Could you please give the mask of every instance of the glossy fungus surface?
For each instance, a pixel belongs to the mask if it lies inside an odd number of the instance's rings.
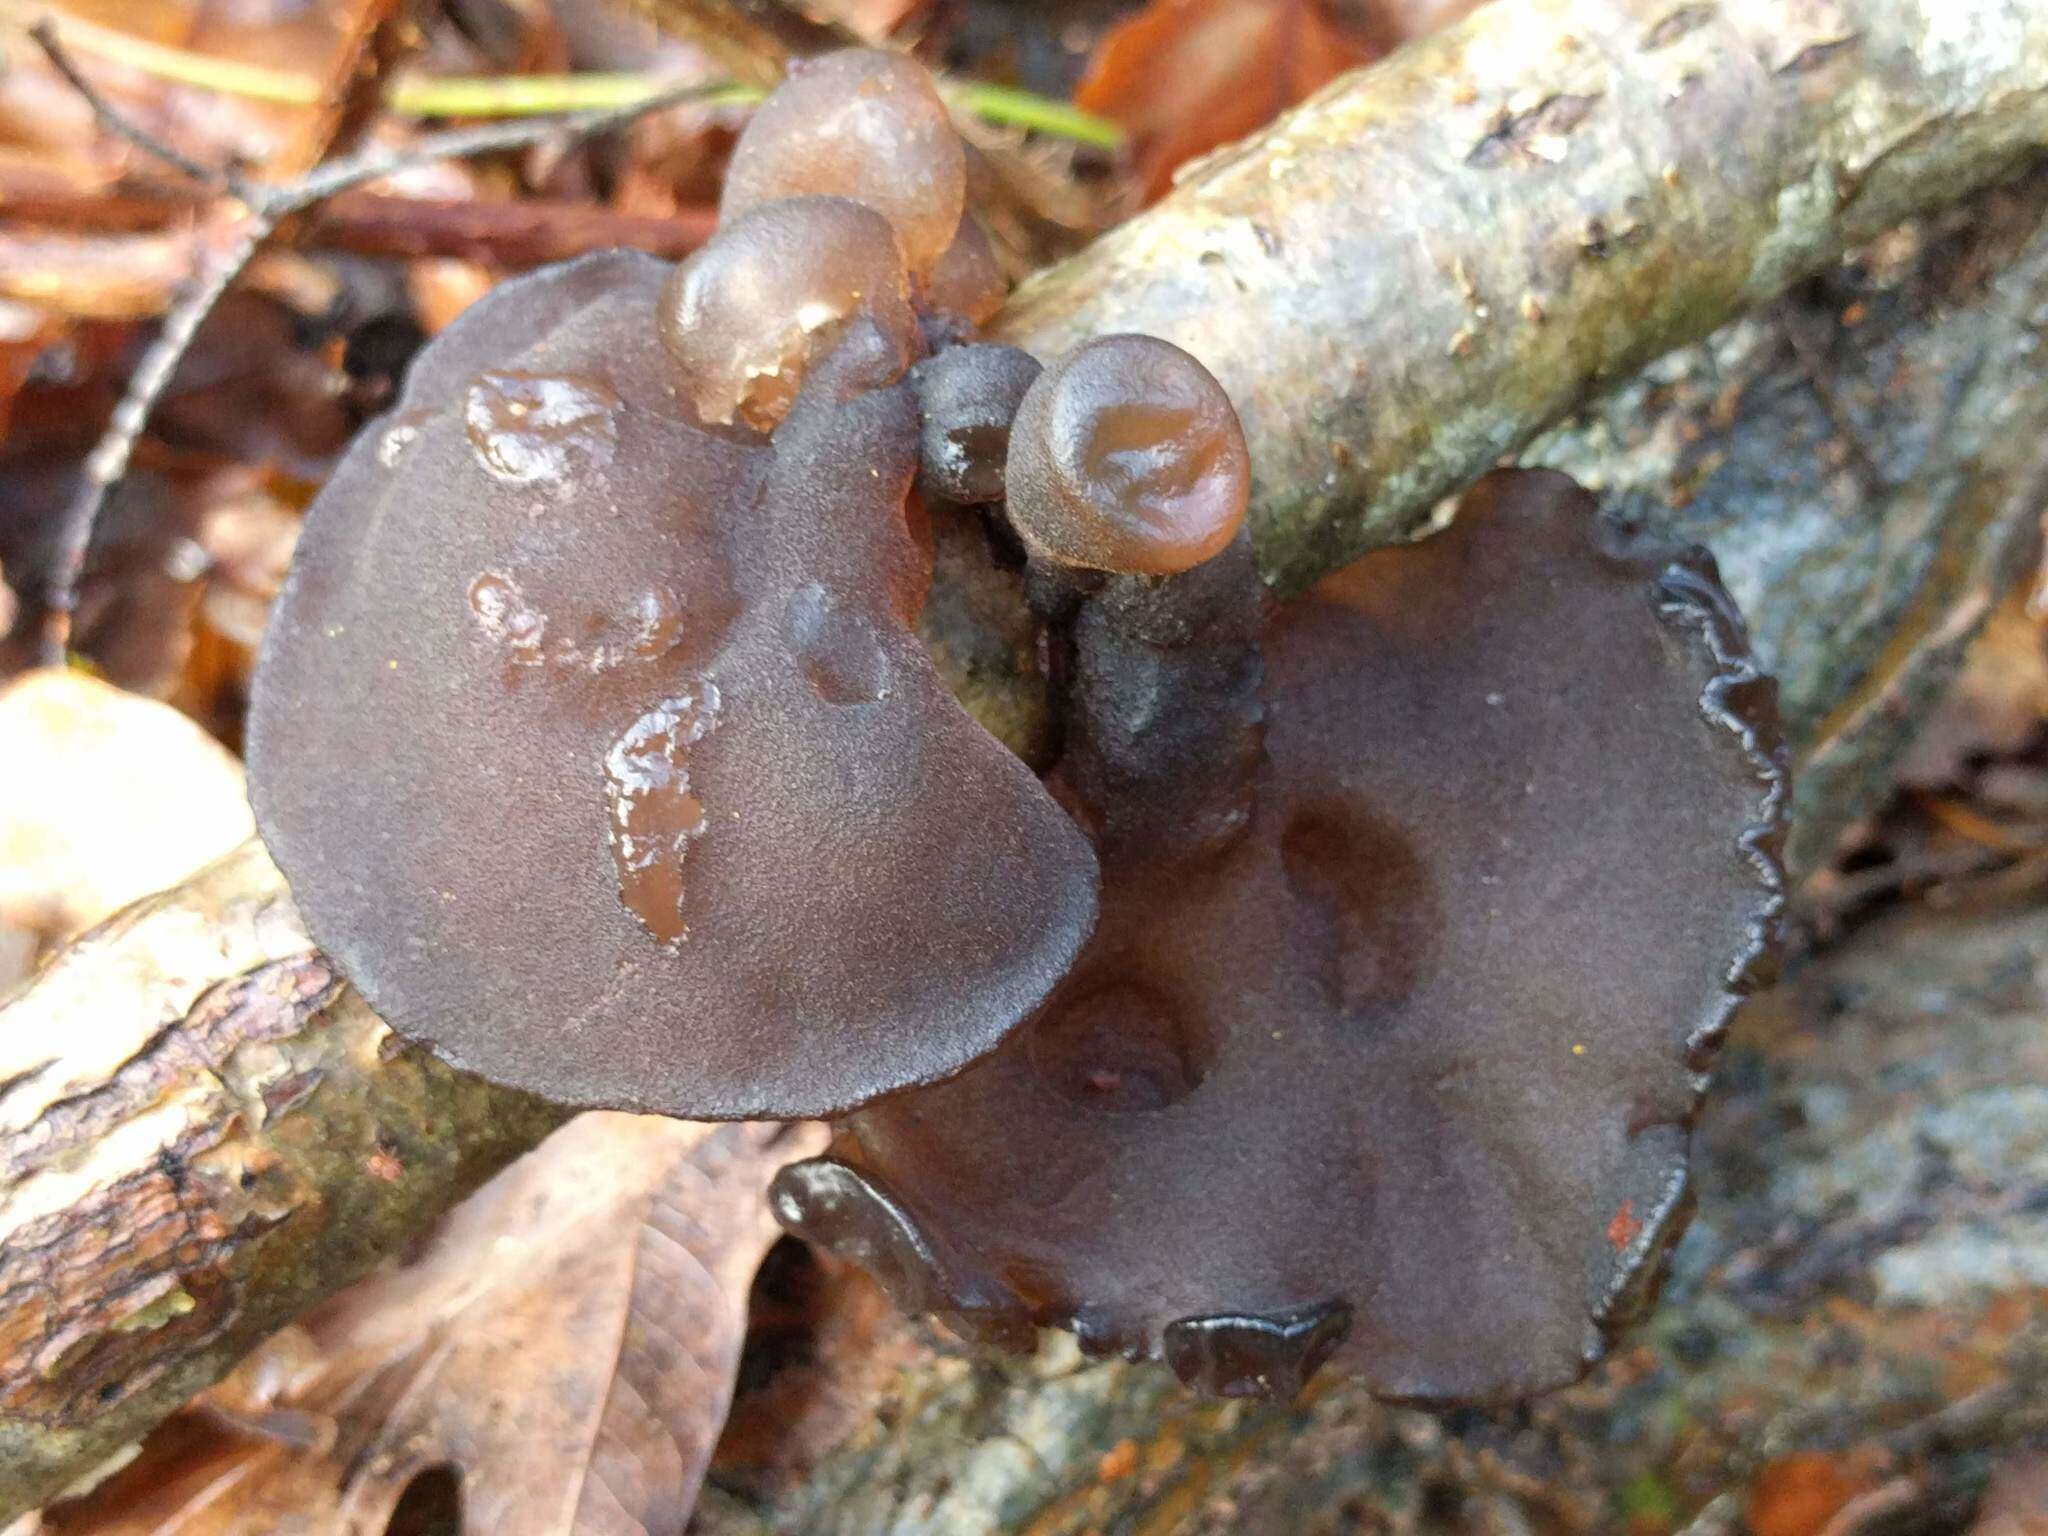
[[[792,64],[788,79],[759,106],[735,145],[721,199],[721,214],[729,220],[774,201],[809,194],[841,194],[873,208],[893,226],[908,266],[926,273],[954,240],[965,204],[965,150],[928,72],[907,57],[877,50],[851,49]]]
[[[913,372],[922,423],[919,492],[931,499],[958,504],[988,503],[1003,499],[1010,428],[1022,399],[1042,369],[1035,359],[1019,348],[983,343],[949,347],[917,365]]]
[[[668,268],[647,258],[610,254],[551,269],[499,287],[421,355],[398,410],[358,441],[311,511],[257,671],[247,746],[258,822],[315,937],[394,1027],[480,1074],[566,1102],[711,1117],[815,1115],[946,1073],[987,1051],[1063,974],[1093,918],[1094,856],[1042,786],[947,695],[911,630],[929,568],[903,513],[918,450],[916,405],[870,325],[822,361],[773,438],[702,424],[650,322]]]
[[[841,345],[852,322],[865,320],[876,340],[894,351],[898,374],[923,350],[899,252],[884,220],[870,209],[842,197],[805,196],[766,205],[727,227],[676,269],[662,290],[657,321],[661,341],[675,359],[695,410],[706,422],[770,429],[786,415],[809,368]]]
[[[1645,1295],[1685,1210],[1689,1129],[1707,1056],[1764,958],[1782,901],[1777,849],[1785,787],[1771,685],[1754,670],[1738,620],[1703,556],[1621,542],[1562,476],[1522,473],[1482,481],[1446,534],[1370,557],[1285,613],[1265,635],[1265,739],[1238,832],[1194,839],[1147,833],[1105,853],[1101,925],[1053,999],[990,1058],[947,1083],[881,1101],[845,1122],[834,1156],[786,1169],[774,1195],[792,1228],[872,1263],[908,1306],[935,1310],[971,1333],[1013,1341],[1032,1323],[1072,1328],[1092,1351],[1162,1357],[1193,1387],[1227,1395],[1288,1392],[1333,1357],[1388,1397],[1449,1403],[1518,1398],[1576,1378]],[[1163,782],[1142,753],[1131,771],[1096,778],[1155,802]],[[1242,721],[1221,716],[1214,737],[1224,758],[1243,761]]]
[[[963,215],[953,240],[936,260],[923,283],[925,303],[935,311],[958,316],[974,326],[984,325],[1000,308],[1008,294],[1008,284],[992,243],[972,211]]]
[[[1172,574],[1195,566],[1227,546],[1242,524],[1249,492],[1249,457],[1240,423],[1222,387],[1195,358],[1169,342],[1146,336],[1114,334],[1083,344],[1046,369],[1026,396],[1013,426],[1008,464],[1008,518],[1033,554],[1056,565],[1148,575]]]

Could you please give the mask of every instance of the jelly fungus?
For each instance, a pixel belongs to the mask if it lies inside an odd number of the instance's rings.
[[[870,209],[843,197],[803,196],[762,206],[728,227],[676,269],[662,291],[656,324],[663,343],[679,365],[695,410],[707,422],[770,429],[786,415],[808,369],[839,346],[851,321],[864,318],[884,346],[894,350],[894,377],[922,352],[921,332],[910,302],[903,265],[885,220]]]
[[[973,1336],[1014,1342],[1036,1324],[1070,1328],[1093,1353],[1163,1358],[1190,1387],[1222,1395],[1287,1394],[1332,1359],[1389,1398],[1453,1404],[1519,1398],[1575,1379],[1647,1295],[1686,1212],[1689,1131],[1709,1054],[1765,962],[1783,901],[1779,853],[1786,784],[1772,685],[1755,670],[1740,621],[1705,556],[1615,536],[1563,476],[1504,472],[1479,483],[1445,534],[1369,557],[1279,616],[1264,634],[1264,750],[1248,750],[1243,709],[1213,714],[1204,747],[1183,730],[1173,751],[1143,749],[1137,713],[1095,704],[1061,771],[1100,821],[1133,830],[1105,848],[1101,924],[1050,1002],[986,1060],[946,1083],[876,1102],[844,1122],[832,1156],[786,1169],[773,1192],[778,1215],[795,1230],[872,1263],[907,1305],[936,1311]],[[1181,578],[1098,618],[1107,637],[1076,689],[1141,699],[1146,677],[1170,699],[1192,669],[1219,667],[1215,642],[1176,646],[1159,596],[1185,590],[1196,613],[1215,597]],[[1203,799],[1240,803],[1199,838],[1176,834],[1161,804],[1191,816]],[[1172,755],[1212,760],[1176,778]]]
[[[991,503],[1003,499],[1006,461],[1012,421],[1025,394],[1041,370],[1036,360],[1018,348],[987,343],[948,347],[911,370],[922,418],[921,463],[917,488],[927,499],[958,504]]]
[[[1116,335],[1096,339],[1068,353],[1038,377],[1019,409],[1011,434],[1007,471],[1009,520],[1033,555],[1059,566],[1149,575],[1171,575],[1197,565],[1227,546],[1243,522],[1249,491],[1249,456],[1240,423],[1223,389],[1197,360],[1173,344],[1148,336]]]
[[[984,325],[1000,309],[1008,293],[1008,284],[992,244],[974,213],[964,214],[954,238],[937,259],[922,285],[926,304],[937,312],[959,316],[974,326]]]
[[[314,504],[263,645],[247,737],[257,821],[313,934],[392,1027],[486,1077],[558,1100],[706,1118],[812,1116],[952,1072],[990,1049],[1065,973],[1094,919],[1095,856],[1042,785],[953,701],[913,633],[931,558],[905,519],[920,430],[895,321],[870,302],[811,369],[772,438],[704,421],[696,372],[671,357],[650,326],[669,268],[644,256],[593,256],[502,284],[423,352],[392,415],[363,434]],[[838,291],[815,270],[793,278],[746,220],[727,237],[722,279],[703,281],[771,333],[779,304]],[[860,208],[811,199],[755,215],[764,225],[823,206],[839,262],[876,262],[878,220]],[[902,278],[884,231],[885,271]]]
[[[893,228],[909,269],[921,274],[931,271],[959,231],[965,200],[965,152],[946,107],[926,70],[906,57],[878,50],[851,49],[792,64],[788,79],[761,103],[734,148],[719,208],[727,221],[777,201],[814,193],[842,194],[875,209]]]

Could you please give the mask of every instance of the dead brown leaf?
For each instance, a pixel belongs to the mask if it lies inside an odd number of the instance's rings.
[[[48,1533],[61,1536],[381,1536],[415,1480],[459,1478],[463,1531],[478,1536],[673,1536],[683,1530],[732,1395],[752,1274],[776,1233],[764,1196],[773,1169],[823,1144],[822,1131],[755,1125],[714,1126],[616,1114],[582,1115],[456,1211],[413,1263],[363,1282],[264,1347],[207,1399],[215,1423],[195,1425],[189,1413],[92,1497],[51,1512]]]
[[[1752,1487],[1747,1513],[1749,1530],[1756,1536],[1821,1536],[1835,1516],[1870,1485],[1867,1470],[1845,1458],[1820,1452],[1800,1452],[1770,1460],[1759,1469]]]
[[[1335,22],[1319,0],[1155,0],[1105,35],[1075,96],[1077,104],[1118,121],[1131,134],[1137,170],[1147,202],[1169,190],[1174,170],[1193,157],[1244,136],[1340,74],[1369,61],[1381,51]]]
[[[1484,0],[1151,0],[1143,9],[1105,34],[1076,93],[1077,104],[1115,119],[1130,132],[1144,200],[1164,195],[1182,163],[1252,132],[1346,71],[1370,63],[1407,41],[1427,35],[1477,10]]]
[[[1919,788],[1943,788],[1962,782],[1972,759],[2008,757],[2026,746],[2048,719],[2048,634],[2041,619],[2017,593],[1998,608],[1967,652],[1962,670],[1921,729],[1899,769],[1900,782]]]
[[[7,32],[9,68],[0,77],[0,143],[41,152],[81,176],[96,168],[162,181],[165,169],[98,129],[89,107],[58,77],[34,47],[19,45],[20,30],[30,19],[47,14],[76,63],[100,91],[133,121],[205,165],[242,164],[289,176],[316,160],[348,93],[371,31],[390,6],[389,0],[359,0],[311,5],[299,0],[48,0],[42,4],[0,6]],[[249,93],[166,79],[155,50],[178,49],[188,69],[230,72],[250,69],[311,78],[323,88],[310,104],[270,102]]]
[[[37,944],[66,937],[139,898],[169,886],[248,838],[253,829],[238,761],[199,727],[167,705],[138,697],[78,672],[35,670],[0,688],[0,931],[12,934],[5,946],[20,960],[23,933]],[[0,961],[0,992],[11,981]]]

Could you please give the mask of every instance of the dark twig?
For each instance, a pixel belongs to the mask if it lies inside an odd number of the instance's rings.
[[[401,150],[368,150],[316,168],[292,182],[268,184],[200,164],[160,141],[108,103],[69,59],[46,21],[30,33],[106,129],[207,187],[220,189],[247,208],[247,217],[232,242],[204,261],[190,288],[166,314],[163,325],[132,374],[100,440],[85,460],[81,484],[64,512],[46,588],[41,650],[44,665],[62,665],[69,643],[79,584],[97,522],[112,491],[124,476],[137,440],[198,330],[265,241],[285,219],[347,189],[440,161],[553,143],[569,145],[628,124],[647,114],[724,93],[726,83],[692,84],[618,108],[493,124],[428,136]]]

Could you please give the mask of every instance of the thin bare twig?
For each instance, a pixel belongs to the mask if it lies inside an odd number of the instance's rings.
[[[188,292],[174,305],[131,376],[101,438],[85,460],[82,481],[64,512],[46,589],[41,651],[44,665],[62,665],[70,640],[78,587],[97,522],[112,491],[126,473],[137,440],[200,327],[263,244],[284,220],[350,188],[445,160],[554,143],[566,145],[627,125],[647,114],[721,94],[726,82],[692,84],[616,108],[487,125],[430,136],[399,150],[370,150],[323,165],[290,182],[268,184],[195,162],[134,123],[105,100],[65,54],[51,27],[41,24],[30,34],[108,130],[209,188],[218,188],[244,206],[248,215],[233,240],[204,262]]]

